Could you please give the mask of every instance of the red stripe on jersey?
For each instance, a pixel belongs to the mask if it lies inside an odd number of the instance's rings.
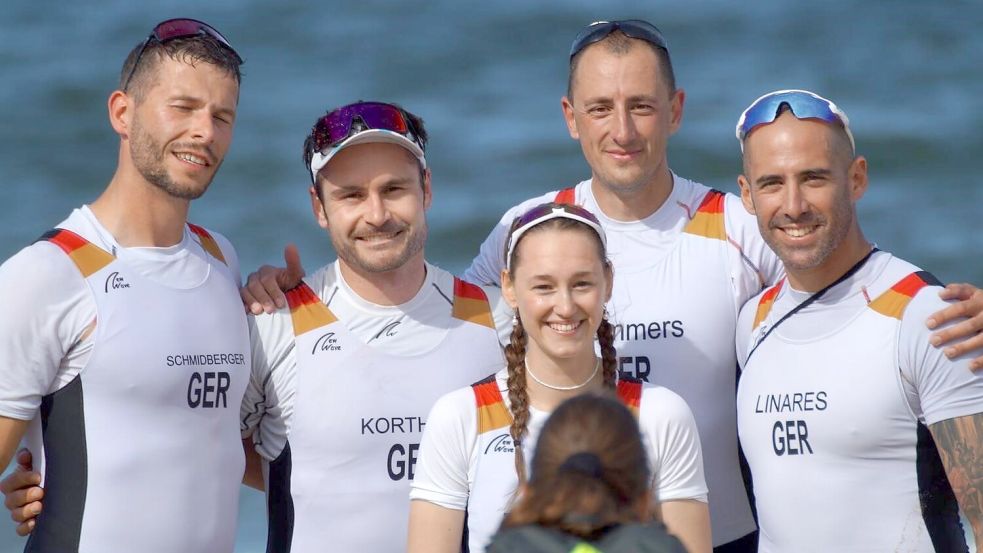
[[[202,247],[211,255],[223,263],[227,265],[227,263],[221,250],[217,242],[205,228],[189,223],[187,223],[190,230],[199,237]]]
[[[572,205],[576,205],[576,197],[575,188],[571,187],[558,191],[554,199],[554,202],[559,204]]]

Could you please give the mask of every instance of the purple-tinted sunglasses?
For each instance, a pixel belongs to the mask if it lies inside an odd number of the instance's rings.
[[[242,59],[224,36],[211,26],[201,21],[188,18],[176,18],[164,21],[158,24],[144,42],[126,78],[123,82],[122,90],[126,90],[148,45],[153,41],[163,44],[172,40],[200,36],[210,36],[234,54],[239,64],[243,63]]]
[[[511,270],[510,264],[512,253],[522,235],[532,228],[546,221],[557,218],[565,218],[577,221],[587,225],[597,233],[602,243],[606,246],[606,237],[599,221],[593,213],[579,206],[570,204],[542,204],[532,208],[518,217],[513,224],[505,254],[506,269]]]

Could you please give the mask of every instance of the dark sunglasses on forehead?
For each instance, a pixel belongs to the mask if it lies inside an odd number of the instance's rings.
[[[620,31],[630,38],[644,40],[668,52],[668,45],[660,30],[647,21],[635,19],[630,20],[600,21],[592,23],[583,29],[577,36],[571,45],[569,57],[572,58],[586,47],[603,39],[615,31]]]
[[[316,121],[312,130],[310,143],[311,153],[332,148],[352,135],[362,131],[372,129],[387,130],[407,137],[420,146],[421,150],[425,149],[412,122],[400,108],[391,104],[380,102],[356,102],[331,111]]]
[[[827,123],[841,125],[848,137],[851,144],[851,149],[855,150],[854,138],[850,130],[848,117],[835,103],[810,91],[790,89],[775,91],[764,95],[755,100],[741,115],[736,126],[735,133],[741,144],[742,151],[748,134],[758,126],[773,123],[781,110],[782,105],[787,105],[791,113],[798,119],[818,119]]]
[[[242,59],[224,36],[208,24],[198,20],[187,18],[177,18],[164,21],[158,24],[143,43],[126,78],[123,82],[122,90],[126,90],[146,49],[152,41],[162,44],[172,40],[200,36],[208,36],[214,39],[233,54],[239,64],[244,63]]]
[[[606,237],[599,221],[593,213],[579,206],[570,204],[543,204],[532,208],[515,219],[512,228],[505,253],[506,270],[510,270],[512,253],[519,240],[524,233],[538,225],[547,221],[558,218],[564,218],[574,220],[585,224],[596,232],[602,242],[606,247]]]

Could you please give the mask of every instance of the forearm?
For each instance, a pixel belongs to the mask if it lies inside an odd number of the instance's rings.
[[[676,535],[690,553],[710,553],[712,549],[712,544],[709,512],[707,503],[694,500],[675,500],[662,502],[660,506],[662,520],[671,534]]]
[[[983,550],[983,413],[965,416],[934,423],[930,428],[952,488],[961,509],[970,523],[976,540],[978,550]]]
[[[256,451],[251,438],[246,438],[242,440],[245,458],[245,470],[242,483],[247,486],[261,491],[265,490],[265,482],[262,470],[262,459]]]
[[[21,420],[0,416],[0,472],[4,471],[10,462],[26,430],[29,421]]]

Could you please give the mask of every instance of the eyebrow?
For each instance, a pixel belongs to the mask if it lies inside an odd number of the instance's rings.
[[[830,169],[820,168],[810,168],[797,172],[796,176],[800,177],[811,176],[815,176],[828,177],[832,175],[832,171]],[[767,174],[759,177],[754,181],[756,185],[760,186],[766,184],[776,181],[781,181],[784,176],[777,174]]]

